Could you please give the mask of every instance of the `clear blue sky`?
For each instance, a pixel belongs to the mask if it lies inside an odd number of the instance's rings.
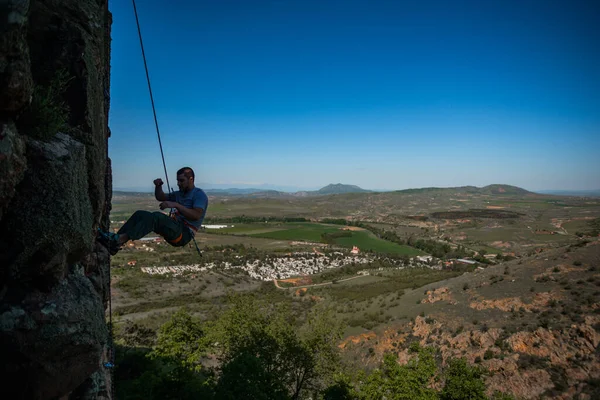
[[[513,184],[530,190],[553,189],[600,189],[600,1],[517,1],[283,0],[213,0],[179,1],[138,0],[137,5],[171,185],[177,168],[186,165],[195,169],[199,187],[245,187],[266,184],[289,188],[317,188],[333,183],[355,184],[368,189],[397,189],[434,186]],[[111,76],[110,155],[113,160],[114,188],[152,188],[153,178],[164,177],[132,5],[128,0],[114,0],[109,4],[113,14]]]

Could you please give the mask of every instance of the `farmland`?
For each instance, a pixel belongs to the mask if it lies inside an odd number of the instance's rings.
[[[270,223],[268,224],[237,224],[231,228],[221,229],[207,229],[207,233],[212,233],[236,235],[241,235],[279,240],[294,241],[321,242],[323,234],[328,234],[337,233],[346,228],[341,227],[337,225],[313,223],[284,223],[276,224]],[[366,230],[355,231],[345,230],[346,236],[339,237],[334,240],[335,244],[342,247],[349,248],[356,246],[365,251],[370,251],[380,253],[388,253],[412,255],[424,254],[416,249],[377,238],[373,233]]]

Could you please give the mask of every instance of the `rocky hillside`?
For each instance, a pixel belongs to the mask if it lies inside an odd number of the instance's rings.
[[[109,373],[102,366],[108,359],[108,331],[105,319],[105,310],[109,296],[109,257],[104,249],[95,245],[94,234],[97,227],[107,228],[111,194],[110,164],[107,155],[109,96],[110,37],[111,17],[106,0],[80,0],[12,1],[0,2],[0,266],[0,356],[4,398],[17,399],[86,398],[111,398]]]
[[[488,372],[485,378],[489,396],[498,391],[509,393],[519,399],[600,399],[600,302],[600,241],[596,240],[567,247],[543,251],[533,256],[504,263],[410,291],[401,298],[400,303],[404,314],[400,321],[383,329],[347,338],[341,346],[359,366],[377,366],[387,352],[397,353],[401,362],[409,359],[408,344],[415,342],[434,348],[444,364],[450,358],[463,357],[470,363],[482,366]]]

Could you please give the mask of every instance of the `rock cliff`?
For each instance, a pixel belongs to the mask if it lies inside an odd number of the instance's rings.
[[[0,0],[0,356],[4,398],[19,399],[86,399],[111,398],[110,373],[102,364],[109,359],[109,331],[105,319],[105,311],[110,294],[108,252],[93,241],[97,227],[107,228],[111,194],[111,169],[107,154],[110,70],[110,35],[111,17],[106,0]]]

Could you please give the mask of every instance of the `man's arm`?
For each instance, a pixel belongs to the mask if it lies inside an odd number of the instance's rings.
[[[189,220],[195,221],[201,218],[205,210],[201,208],[188,208],[179,203],[172,201],[164,201],[158,206],[163,210],[167,208],[176,208],[182,216]]]
[[[175,208],[179,211],[179,213],[189,220],[195,221],[200,219],[205,211],[201,208],[188,208],[178,203],[174,203],[176,204]]]
[[[162,188],[163,183],[162,179],[158,178],[159,179],[154,180],[155,188],[155,197],[157,201],[167,201],[168,199],[167,195],[164,192]]]

